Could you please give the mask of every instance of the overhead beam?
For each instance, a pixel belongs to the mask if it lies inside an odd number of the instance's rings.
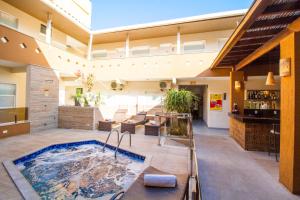
[[[267,8],[267,6],[273,3],[273,0],[268,1],[262,0],[256,0],[249,10],[246,14],[241,22],[224,46],[221,51],[216,58],[210,68],[214,68],[218,66],[219,64],[231,49],[239,40],[243,35],[248,28],[252,25],[257,17],[258,16]]]
[[[236,70],[240,70],[241,69],[252,62],[271,50],[280,44],[281,39],[282,40],[290,34],[290,33],[300,31],[300,17],[299,17],[284,30],[282,31],[276,36],[260,47],[252,53],[250,54],[242,60],[236,65]]]

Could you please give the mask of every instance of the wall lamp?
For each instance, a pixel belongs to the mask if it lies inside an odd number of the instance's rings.
[[[236,90],[240,90],[242,86],[241,81],[235,81],[235,88]]]

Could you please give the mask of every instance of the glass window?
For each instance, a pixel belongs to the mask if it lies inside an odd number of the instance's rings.
[[[13,28],[16,29],[18,28],[18,19],[14,16],[9,14],[2,11],[0,11],[0,24],[4,24],[5,25]]]
[[[184,46],[184,52],[188,53],[189,52],[197,52],[202,51],[204,50],[206,45],[206,41],[204,40],[200,41],[186,42],[185,42],[183,46]]]
[[[40,29],[40,33],[45,34],[46,34],[46,32],[47,26],[43,24],[41,24]]]
[[[0,108],[11,108],[16,107],[16,85],[14,84],[6,84],[0,83]]]

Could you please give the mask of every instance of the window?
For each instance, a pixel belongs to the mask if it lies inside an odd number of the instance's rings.
[[[150,50],[149,46],[138,46],[140,47],[136,47],[132,48],[131,53],[132,56],[146,56],[150,55]]]
[[[41,24],[40,29],[40,33],[45,34],[46,34],[46,32],[47,26],[43,24]]]
[[[12,108],[16,107],[16,85],[14,84],[10,84],[0,83],[0,108]]]
[[[186,42],[184,44],[184,52],[197,52],[201,51],[205,49],[206,41],[204,40],[200,41]]]
[[[96,58],[105,58],[109,55],[108,54],[106,50],[97,50],[93,51],[93,57]]]
[[[18,19],[14,16],[9,14],[2,11],[0,11],[0,24],[2,24],[10,27],[16,29],[18,29]]]

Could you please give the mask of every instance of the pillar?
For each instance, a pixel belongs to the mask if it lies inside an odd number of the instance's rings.
[[[48,13],[47,16],[47,20],[46,35],[46,43],[51,44],[52,38],[52,18],[50,13]]]
[[[243,114],[244,112],[244,72],[242,71],[233,71],[231,72],[230,73],[230,111],[232,111],[234,103],[237,103],[240,114]],[[239,81],[241,85],[241,88],[237,89],[235,86],[235,82],[238,81]]]
[[[90,60],[92,59],[92,52],[93,38],[93,34],[90,34],[89,42],[88,46],[87,59]]]
[[[178,28],[177,37],[177,52],[176,50],[177,54],[179,54],[181,53],[181,39],[180,28]]]
[[[125,46],[125,56],[128,57],[129,57],[130,52],[128,51],[130,51],[129,44],[129,34],[127,34]]]
[[[280,42],[280,58],[290,58],[291,62],[291,76],[281,77],[281,114],[280,121],[281,125],[280,132],[280,153],[279,176],[279,181],[284,185],[293,193],[300,194],[300,31],[292,33]]]

